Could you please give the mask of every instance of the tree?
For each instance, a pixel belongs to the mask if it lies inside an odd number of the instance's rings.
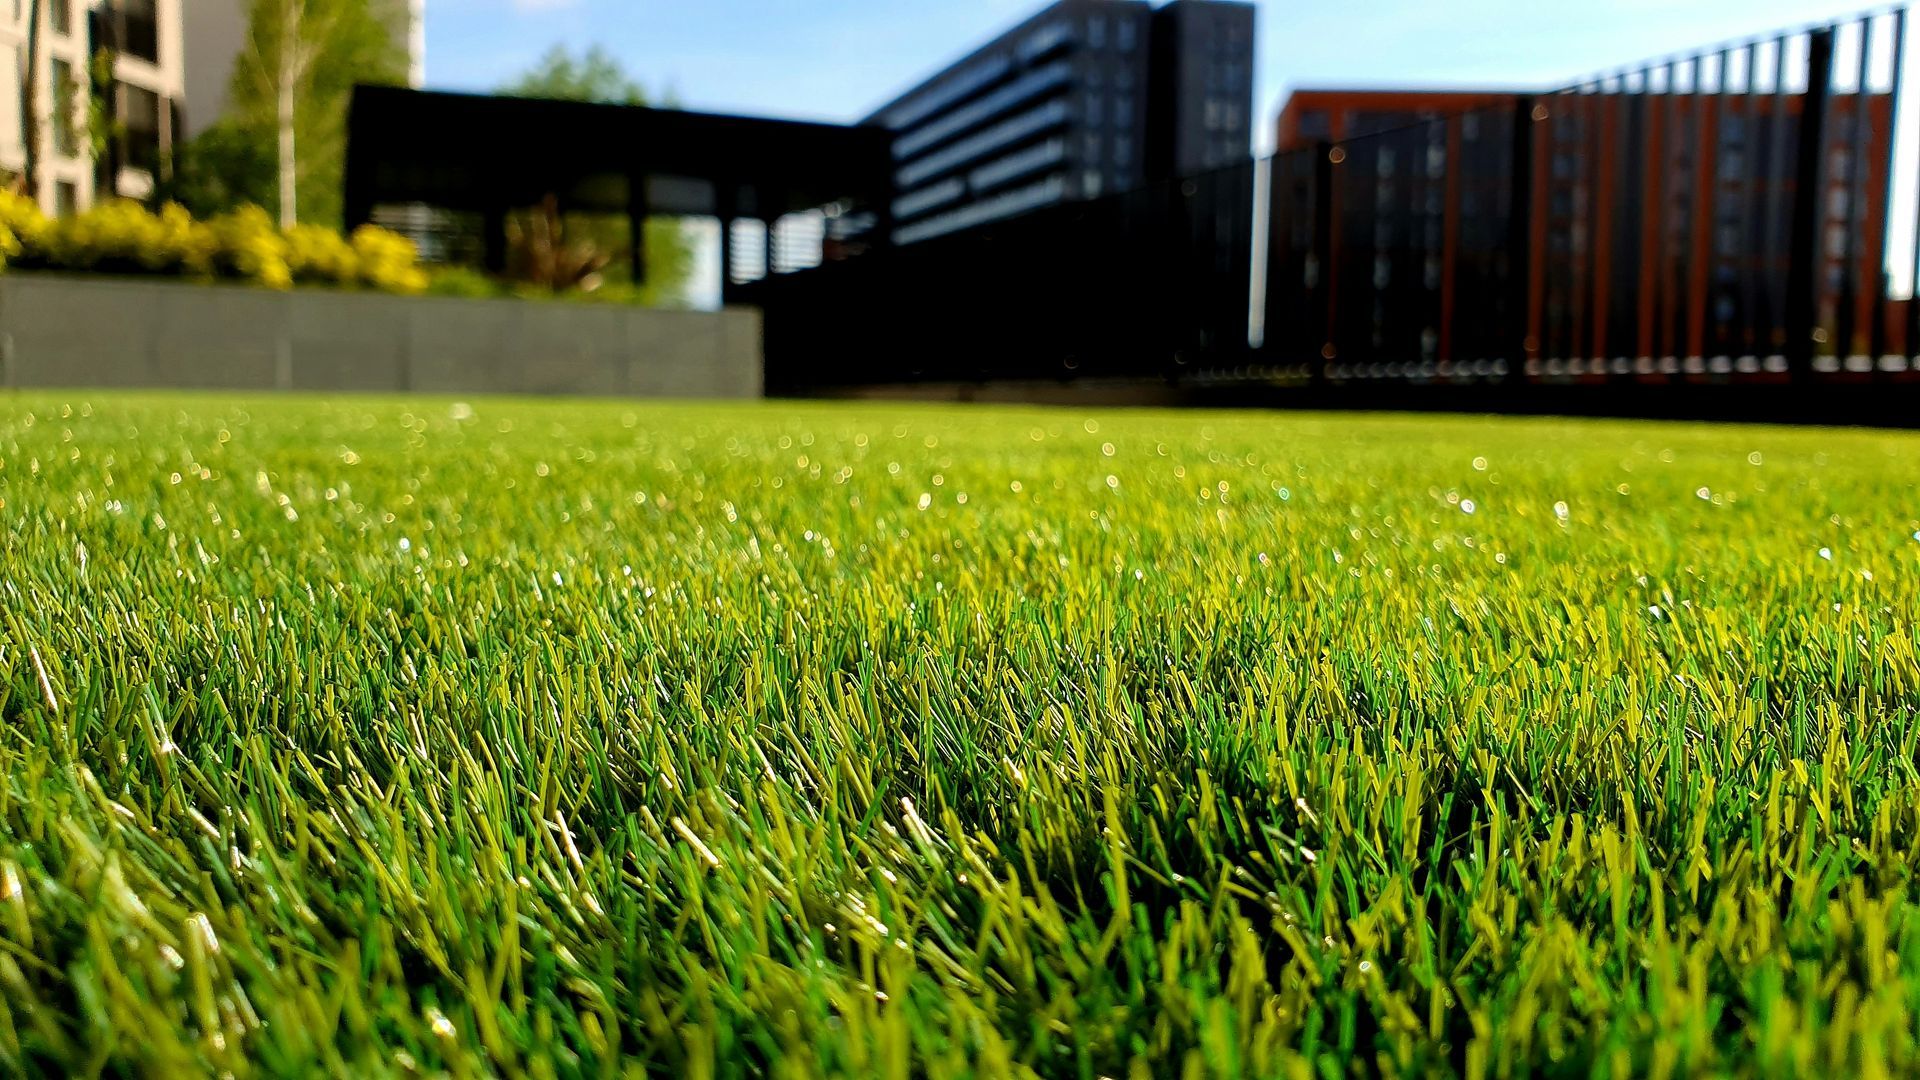
[[[605,268],[580,280],[592,282],[604,277],[608,282],[638,285],[642,301],[666,304],[680,299],[694,262],[691,245],[684,229],[674,219],[652,218],[645,222],[646,279],[642,284],[626,281],[631,240],[628,223],[619,215],[559,214],[546,206],[516,215],[509,234],[522,246],[569,250],[571,259],[591,261]],[[612,54],[595,44],[576,57],[563,46],[555,45],[530,69],[501,88],[503,95],[636,106],[648,105],[649,95]],[[516,266],[546,264],[535,250],[515,256]]]
[[[531,69],[501,88],[501,92],[510,96],[642,106],[649,104],[644,88],[626,74],[619,61],[599,45],[590,46],[577,60],[562,45],[554,45]]]
[[[278,200],[276,146],[269,133],[232,118],[220,120],[190,140],[174,145],[169,167],[155,190],[154,200],[159,203],[177,202],[203,220],[248,205],[272,206]]]
[[[405,80],[405,49],[395,30],[400,24],[397,0],[234,0],[247,4],[248,35],[236,63],[230,92],[231,118],[238,131],[273,148],[275,208],[283,227],[301,220],[337,224],[340,214],[347,103],[355,83],[397,84]],[[226,151],[234,149],[235,133],[223,133]],[[257,161],[258,154],[244,154],[242,160]],[[252,189],[251,181],[237,186]]]

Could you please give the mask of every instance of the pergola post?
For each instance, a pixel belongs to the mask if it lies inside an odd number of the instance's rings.
[[[506,272],[507,263],[506,208],[496,205],[483,210],[483,266],[489,273],[498,274]]]
[[[628,175],[628,214],[630,234],[630,280],[635,287],[643,284],[646,278],[646,249],[645,228],[648,212],[645,174],[634,172]]]
[[[732,184],[721,184],[716,196],[716,207],[719,223],[720,238],[719,242],[720,294],[723,306],[729,301],[733,283],[732,269],[733,251],[733,229],[736,211],[737,191]]]

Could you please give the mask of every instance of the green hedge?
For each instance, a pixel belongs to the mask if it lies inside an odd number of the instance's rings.
[[[173,203],[154,213],[131,201],[104,202],[80,214],[60,219],[47,218],[32,201],[19,194],[0,191],[0,264],[30,269],[238,280],[277,290],[308,284],[408,294],[426,291],[430,280],[411,241],[388,230],[364,225],[348,237],[318,226],[296,226],[282,232],[263,208],[249,207],[200,222]]]

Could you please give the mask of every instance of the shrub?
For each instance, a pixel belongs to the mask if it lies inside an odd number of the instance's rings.
[[[155,270],[169,269],[185,275],[202,276],[210,274],[218,239],[208,226],[195,220],[185,208],[175,204],[168,204],[158,213],[158,249],[167,253],[172,261],[170,266],[154,265]]]
[[[314,225],[297,225],[285,233],[284,257],[293,280],[298,283],[350,286],[358,279],[358,257],[349,242],[333,230]]]
[[[0,264],[48,270],[234,279],[273,289],[287,289],[296,283],[368,288],[397,293],[419,293],[429,286],[412,241],[390,231],[366,225],[349,239],[320,226],[297,226],[283,233],[263,208],[251,206],[201,222],[178,204],[168,204],[156,213],[129,201],[107,201],[58,222],[47,218],[33,201],[15,192],[0,191]]]
[[[366,285],[385,292],[412,294],[424,292],[428,285],[428,276],[419,264],[417,246],[410,240],[396,233],[373,226],[363,225],[354,232],[351,239],[351,250],[357,258],[359,279]]]
[[[17,258],[24,262],[29,262],[40,256],[44,249],[50,224],[36,203],[16,191],[0,190],[0,231],[6,238],[0,245],[7,259]]]
[[[478,271],[465,267],[449,267],[435,270],[429,278],[425,291],[430,295],[471,299],[497,298],[506,295],[506,291],[498,281]]]
[[[287,257],[287,242],[264,209],[257,207],[244,207],[235,212],[217,217],[208,223],[217,240],[213,264],[216,273],[250,281],[268,288],[287,289],[294,283]]]
[[[179,275],[205,275],[216,242],[206,228],[177,207],[170,207],[156,215],[131,202],[115,201],[100,204],[83,213],[49,224],[38,246],[41,259],[58,269],[127,273],[157,273]]]

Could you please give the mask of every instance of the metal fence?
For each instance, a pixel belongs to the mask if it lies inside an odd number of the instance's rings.
[[[1611,72],[1553,92],[1500,96],[1460,110],[1434,109],[1355,137],[1321,141],[1238,167],[1095,201],[1070,204],[767,282],[741,298],[766,306],[770,386],[1030,377],[1155,376],[1194,384],[1480,386],[1860,383],[1920,381],[1920,306],[1894,296],[1888,256],[1911,258],[1913,216],[1896,244],[1894,206],[1917,193],[1894,178],[1908,16],[1895,9]]]
[[[1885,267],[1891,235],[1895,137],[1907,15],[1895,9],[1801,32],[1738,43],[1607,75],[1561,90],[1279,155],[1273,165],[1266,352],[1308,378],[1566,382],[1907,377],[1913,372],[1915,306],[1891,300]]]

